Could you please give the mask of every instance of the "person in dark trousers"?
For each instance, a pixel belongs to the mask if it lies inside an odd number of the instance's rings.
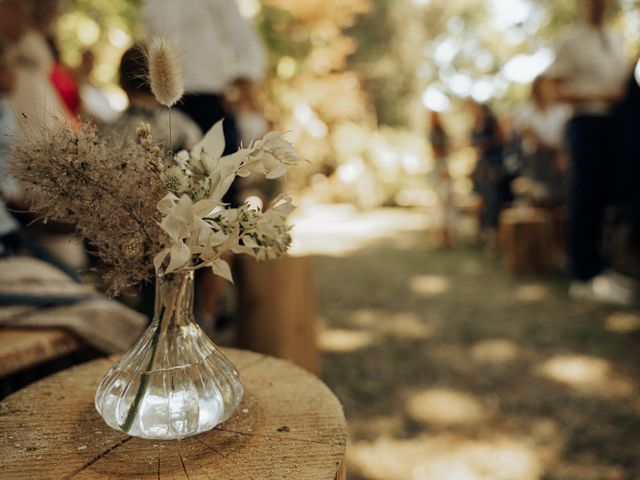
[[[234,114],[225,105],[224,96],[230,89],[242,88],[248,83],[259,83],[264,77],[265,62],[264,53],[254,30],[241,16],[235,0],[191,0],[187,2],[177,2],[173,0],[145,0],[143,10],[145,24],[151,34],[164,36],[174,41],[181,53],[186,93],[177,106],[197,123],[204,134],[219,120],[224,119],[224,129],[226,145],[225,154],[235,153],[240,143],[240,138]]]
[[[241,16],[235,0],[191,0],[184,2],[173,0],[145,0],[143,6],[143,17],[149,33],[167,38],[175,44],[180,51],[184,76],[185,95],[176,106],[196,122],[204,134],[217,122],[224,119],[225,155],[235,152],[240,144],[240,137],[234,113],[225,104],[225,95],[232,90],[245,90],[248,84],[260,82],[264,78],[265,55],[256,33],[249,23]],[[197,278],[196,309],[196,318],[207,333],[212,334],[216,317],[220,317],[224,285],[224,280],[202,269]],[[234,206],[239,204],[237,181],[233,183],[224,200]]]
[[[612,163],[609,155],[611,134],[611,113],[613,105],[620,99],[629,73],[629,67],[623,51],[623,38],[608,26],[607,18],[611,0],[579,0],[584,21],[571,29],[556,47],[556,58],[545,74],[554,81],[556,100],[573,105],[573,116],[568,125],[568,143],[570,156],[569,185],[568,253],[572,280],[569,291],[571,298],[599,300],[624,305],[633,302],[633,291],[628,281],[617,274],[604,269],[601,248],[605,208],[609,201],[609,192]]]

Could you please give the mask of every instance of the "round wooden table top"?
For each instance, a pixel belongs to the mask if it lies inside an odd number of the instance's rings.
[[[94,409],[94,394],[99,382],[113,362],[114,358],[96,360],[55,374],[14,393],[0,403],[0,477],[9,480],[75,479],[113,479],[265,480],[270,479],[308,480],[341,479],[346,445],[346,423],[341,405],[329,389],[318,379],[300,368],[282,360],[246,351],[224,349],[225,353],[239,370],[245,389],[244,399],[232,418],[209,432],[180,440],[168,441],[148,440],[132,437],[108,427]]]

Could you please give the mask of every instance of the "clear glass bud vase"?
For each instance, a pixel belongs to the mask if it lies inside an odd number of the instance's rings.
[[[153,439],[178,439],[204,432],[229,419],[241,400],[243,389],[236,369],[193,320],[193,271],[156,276],[155,317],[139,341],[112,367],[102,380],[96,393],[95,402],[96,408],[107,424],[132,436]]]

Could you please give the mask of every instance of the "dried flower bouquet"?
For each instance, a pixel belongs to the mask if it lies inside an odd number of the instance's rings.
[[[248,254],[260,260],[276,258],[286,251],[291,241],[286,218],[293,208],[290,197],[283,195],[266,212],[246,204],[232,209],[222,200],[236,177],[258,172],[271,179],[284,176],[287,167],[302,160],[280,133],[272,133],[231,155],[223,156],[225,145],[222,121],[214,126],[194,149],[171,154],[154,141],[148,125],[141,125],[137,130],[138,142],[132,145],[118,139],[102,139],[93,125],[86,123],[79,126],[60,122],[49,128],[33,129],[18,137],[9,171],[13,177],[21,181],[32,203],[32,210],[43,217],[74,224],[80,234],[89,240],[97,255],[108,268],[105,273],[111,294],[150,278],[154,272],[163,273],[208,267],[216,274],[231,280],[230,268],[223,258],[225,252]],[[169,107],[179,100],[184,90],[176,54],[165,41],[153,41],[148,52],[151,88],[159,102]]]

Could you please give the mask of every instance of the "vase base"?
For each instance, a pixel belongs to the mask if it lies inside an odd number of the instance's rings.
[[[179,439],[204,432],[229,419],[243,397],[243,389],[236,369],[193,320],[193,271],[184,274],[158,278],[156,284],[156,313],[153,321],[137,343],[114,365],[102,380],[96,393],[95,404],[97,410],[109,426],[133,436],[159,440]]]
[[[151,439],[178,439],[208,431],[229,418],[242,397],[242,385],[238,382],[233,385],[222,385],[220,372],[216,372],[216,356],[212,355],[195,364],[168,369],[156,370],[146,374],[141,374],[131,369],[122,369],[119,364],[115,365],[109,375],[114,380],[95,405],[108,425],[133,436]],[[130,413],[135,401],[135,389],[127,389],[127,385],[140,385],[145,381],[147,385],[134,415]],[[227,402],[233,396],[233,403]],[[131,390],[129,395],[122,393]]]

